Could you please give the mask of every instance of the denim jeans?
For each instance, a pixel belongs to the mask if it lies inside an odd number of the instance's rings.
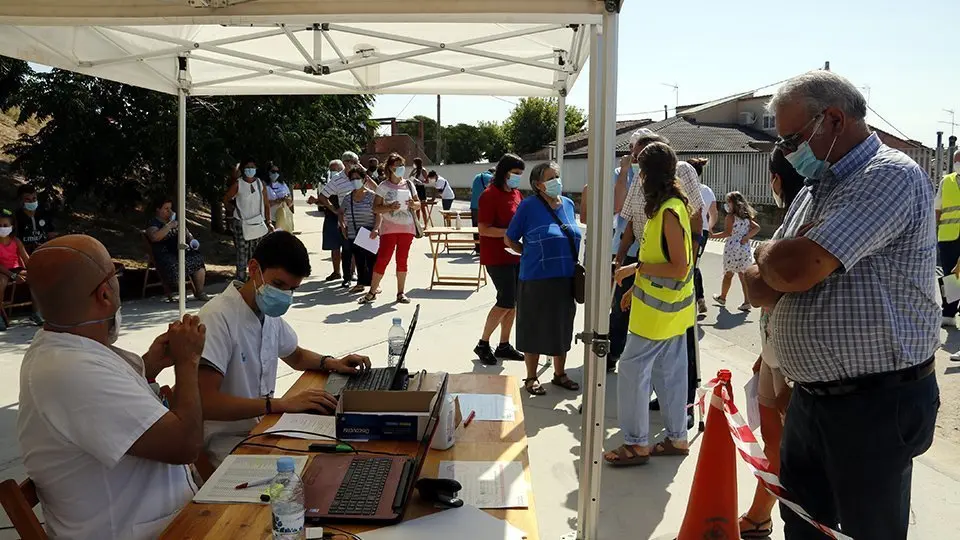
[[[889,539],[906,540],[910,513],[912,460],[926,451],[931,445],[940,401],[936,376],[932,374],[921,380],[904,383],[896,387],[871,390],[840,396],[814,396],[796,385],[787,411],[781,446],[781,481],[795,502],[807,510],[814,519],[832,528],[841,527],[843,533],[856,539],[884,540]],[[825,536],[781,503],[781,515],[785,524],[785,537],[789,540],[820,540]]]
[[[687,365],[686,338],[682,335],[661,341],[653,341],[631,333],[627,338],[626,346],[620,359],[618,381],[618,417],[625,444],[649,446],[649,404],[651,393],[651,382],[657,394],[667,437],[673,440],[686,440],[687,434],[686,421]]]
[[[611,310],[609,318],[609,329],[610,349],[608,358],[615,359],[619,358],[623,353],[627,338],[629,322],[630,311],[623,311],[620,306],[621,297],[633,287],[635,277],[631,276],[624,280],[622,284],[617,286],[613,295],[611,303]],[[623,262],[624,266],[637,263],[637,257],[626,256]]]

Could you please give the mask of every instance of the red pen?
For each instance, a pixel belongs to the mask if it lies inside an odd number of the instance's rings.
[[[469,426],[472,421],[475,417],[476,416],[476,412],[475,411],[471,411],[464,423],[464,427],[465,427]]]

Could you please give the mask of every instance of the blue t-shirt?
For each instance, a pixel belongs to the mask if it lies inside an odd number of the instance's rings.
[[[614,220],[614,229],[612,251],[615,256],[618,251],[622,235],[626,229],[628,221],[620,215],[618,213]],[[637,257],[639,249],[639,243],[635,240],[629,249],[627,255],[631,257]],[[627,172],[627,187],[628,193],[634,179],[634,173],[632,167]],[[622,168],[618,167],[614,170],[613,181],[614,187]]]
[[[575,252],[572,252],[569,240],[552,215],[551,209],[537,196],[530,196],[521,202],[506,232],[506,236],[515,242],[524,244],[520,264],[520,281],[528,281],[573,276],[580,249],[581,235],[576,219],[574,202],[566,197],[561,197],[562,205],[554,211],[575,239]]]
[[[479,199],[481,195],[490,184],[493,178],[493,175],[487,171],[476,175],[473,181],[471,197],[471,210],[479,209]]]

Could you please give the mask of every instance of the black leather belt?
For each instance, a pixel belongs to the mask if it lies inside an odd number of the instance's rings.
[[[804,383],[796,382],[795,384],[808,393],[817,396],[840,396],[864,391],[895,387],[905,383],[921,380],[934,373],[935,369],[934,357],[920,364],[897,371],[866,375],[858,378],[828,382]]]

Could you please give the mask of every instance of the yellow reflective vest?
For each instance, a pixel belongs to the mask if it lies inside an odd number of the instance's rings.
[[[957,240],[960,236],[960,185],[958,185],[958,173],[954,172],[945,176],[943,180],[941,192],[942,206],[940,220],[938,226],[938,241],[943,242],[947,242]]]
[[[661,341],[682,335],[695,323],[695,312],[692,250],[689,215],[685,204],[679,198],[671,198],[662,204],[655,216],[647,221],[639,252],[639,261],[647,264],[668,263],[665,251],[663,232],[663,213],[668,210],[674,211],[679,218],[684,233],[684,247],[688,259],[686,277],[682,280],[646,276],[638,270],[633,289],[629,327],[630,332],[650,340]]]

